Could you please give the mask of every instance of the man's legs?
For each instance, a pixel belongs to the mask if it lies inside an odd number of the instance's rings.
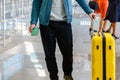
[[[72,79],[72,77],[70,77],[70,79],[69,78],[68,76],[71,76],[72,74],[73,66],[72,68],[73,60],[73,56],[72,52],[73,50],[73,46],[72,35],[71,24],[66,23],[68,22],[51,21],[50,22],[49,26],[45,26],[41,25],[40,29],[41,31],[41,35],[42,39],[45,52],[46,56],[46,60],[48,71],[50,72],[50,76],[51,80],[58,80],[58,74],[57,76],[58,71],[55,57],[55,53],[56,41],[55,37],[57,37],[58,44],[60,49],[63,56],[63,67],[64,75],[65,77],[66,75],[68,79],[66,80],[73,80]],[[57,77],[57,79],[53,79],[55,78],[56,75]]]
[[[47,66],[47,68],[50,74],[50,80],[58,80],[58,71],[55,55],[55,51],[56,43],[55,36],[55,32],[51,25],[51,23],[47,26],[40,25],[40,29],[41,35],[43,46],[45,53],[45,58]]]
[[[58,24],[56,24],[57,29],[56,27],[56,32],[57,36],[56,34],[57,38],[58,44],[63,57],[63,66],[64,76],[72,76],[72,72],[73,68],[72,66],[73,62],[73,53],[72,55],[73,50],[73,46],[72,33],[71,24],[69,24],[66,22],[58,22]],[[73,79],[68,79],[71,80]]]

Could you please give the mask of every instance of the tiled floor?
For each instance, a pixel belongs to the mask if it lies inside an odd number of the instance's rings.
[[[5,73],[5,68],[4,70],[3,66],[0,66],[0,71],[3,75],[1,76],[4,77],[4,80],[6,76],[10,78],[7,80],[49,80],[49,75],[47,71],[45,62],[44,57],[43,46],[42,48],[41,40],[39,36],[37,37],[24,36],[22,37],[17,37],[13,43],[8,46],[12,45],[12,47],[14,43],[17,43],[18,38],[19,39],[23,40],[19,42],[21,44],[17,44],[18,45],[14,47],[10,49],[10,48],[4,52],[3,51],[0,55],[0,64],[3,64],[5,67],[4,63],[8,63],[11,65],[6,65],[10,67],[10,69],[7,69]],[[85,23],[81,25],[79,19],[74,19],[73,22],[73,41],[74,43],[73,48],[74,46],[73,55],[74,62],[73,67],[73,74],[74,80],[91,80],[91,63],[90,59],[91,47],[91,40],[88,31],[88,22],[87,25],[84,25]],[[62,57],[60,53],[59,49],[57,46],[56,53],[56,57],[59,69],[59,76],[60,80],[63,80],[62,62]],[[116,42],[117,66],[117,80],[120,80],[120,67],[119,69],[120,63],[120,55],[119,51],[120,45],[120,40],[117,40]],[[19,53],[19,56],[15,57],[15,55],[18,55]],[[14,58],[13,60],[9,58]],[[22,66],[19,68],[17,67]],[[15,74],[12,76],[10,75]],[[16,61],[16,62],[14,61],[15,59]]]

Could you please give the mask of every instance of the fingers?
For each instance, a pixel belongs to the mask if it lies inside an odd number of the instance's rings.
[[[95,13],[93,13],[89,14],[89,15],[91,19],[91,20],[95,19],[96,15]]]
[[[101,32],[99,30],[98,32],[98,36],[100,36]]]
[[[29,30],[29,32],[32,32],[32,29],[36,26],[34,24],[32,25],[30,25]]]
[[[92,19],[95,19],[95,15],[92,15]]]
[[[32,29],[30,25],[29,30],[29,32],[32,32]]]

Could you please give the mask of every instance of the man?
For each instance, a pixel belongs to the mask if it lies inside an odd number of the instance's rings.
[[[63,65],[62,65],[64,73],[64,80],[73,80],[72,74],[73,66],[72,68],[73,60],[73,53],[72,55],[73,49],[72,31],[71,29],[72,13],[72,0],[33,0],[32,8],[31,19],[31,24],[29,28],[30,33],[36,25],[39,18],[40,26],[41,37],[43,45],[43,46],[45,53],[45,59],[49,73],[50,73],[50,80],[57,80],[59,79],[58,74],[58,70],[55,55],[56,41],[57,41],[61,52],[63,57]],[[89,14],[90,18],[92,19],[95,15],[88,6],[85,0],[76,0],[86,13]]]

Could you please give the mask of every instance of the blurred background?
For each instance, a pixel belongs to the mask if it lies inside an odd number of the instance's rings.
[[[49,80],[49,76],[44,59],[44,53],[42,45],[40,36],[39,35],[34,37],[32,37],[28,30],[28,28],[30,24],[30,17],[32,4],[32,0],[0,0],[0,80]],[[73,63],[73,67],[74,69],[73,74],[74,80],[91,80],[91,56],[90,58],[91,50],[91,39],[89,35],[90,18],[88,16],[79,6],[75,0],[72,0],[73,19],[72,23],[73,37],[74,48],[73,53],[73,59],[74,59]],[[116,40],[116,63],[117,67],[116,74],[117,79],[115,80],[120,80],[120,50],[119,52],[120,46],[120,39]],[[58,47],[57,45],[56,54],[57,64],[58,62],[60,80],[63,80],[62,63],[62,57]],[[98,29],[99,21],[99,14],[98,14],[95,21],[94,28],[94,29]],[[117,23],[117,35],[120,36],[119,29],[120,31],[119,23]],[[86,0],[88,4],[89,1],[90,0]],[[110,24],[109,22],[108,25]]]

